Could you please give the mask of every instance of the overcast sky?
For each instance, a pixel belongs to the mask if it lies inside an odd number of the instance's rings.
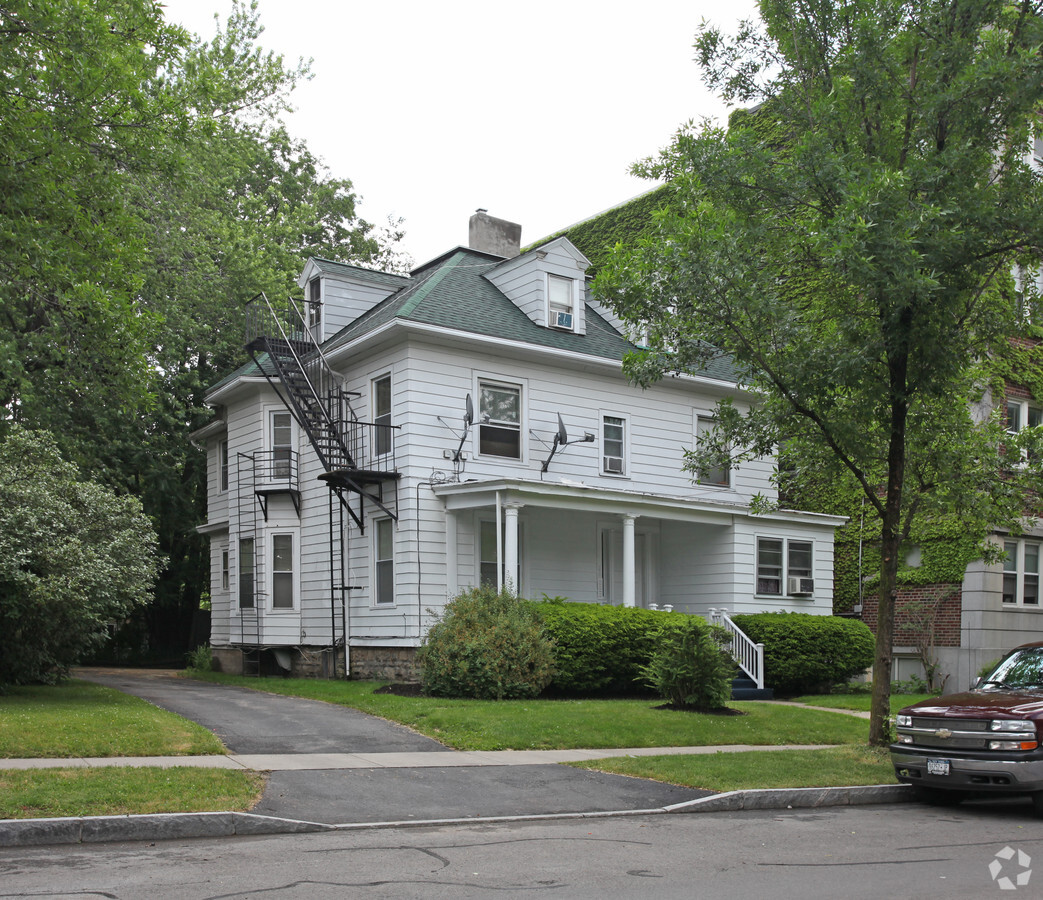
[[[259,0],[263,45],[292,59],[311,58],[314,78],[293,94],[297,109],[287,124],[326,164],[334,176],[351,179],[361,200],[361,216],[378,224],[391,215],[405,219],[403,248],[418,264],[467,241],[467,220],[477,207],[523,225],[522,241],[526,244],[639,194],[653,185],[628,175],[629,164],[657,152],[683,122],[708,116],[723,120],[728,111],[703,88],[691,44],[703,18],[733,32],[738,18],[751,16],[755,0],[597,0],[535,0],[513,4],[490,0]],[[215,10],[225,19],[231,4],[225,0],[164,0],[169,19],[206,38],[213,36]]]

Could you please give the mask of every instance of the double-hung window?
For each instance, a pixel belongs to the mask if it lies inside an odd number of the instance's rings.
[[[221,548],[221,562],[220,583],[222,592],[227,593],[230,588],[230,571],[229,567],[230,555],[228,547]]]
[[[270,420],[270,426],[272,461],[271,477],[278,479],[290,478],[291,468],[293,448],[293,434],[292,417],[289,412],[272,412]]]
[[[575,305],[574,300],[575,280],[555,275],[547,274],[548,326],[565,330],[574,330],[574,321]]]
[[[626,419],[620,416],[604,415],[602,419],[602,473],[613,475],[626,475]]]
[[[481,381],[479,385],[479,451],[480,455],[517,459],[522,459],[521,440],[521,386]]]
[[[380,519],[375,521],[374,534],[374,580],[375,584],[374,601],[375,605],[392,605],[395,601],[394,566],[394,536],[393,519]]]
[[[254,565],[254,538],[240,538],[239,543],[238,576],[238,601],[240,609],[253,609],[255,604]]]
[[[229,486],[229,457],[228,444],[227,440],[221,440],[218,445],[219,483],[219,489],[223,492],[228,490]]]
[[[307,325],[312,339],[317,343],[321,343],[323,338],[322,327],[321,281],[319,277],[313,277],[308,284]]]
[[[391,419],[391,376],[387,375],[377,379],[373,383],[373,400],[374,444],[375,455],[382,456],[391,452],[392,446]]]
[[[778,596],[788,595],[807,596],[813,594],[813,543],[808,541],[761,537],[757,539],[756,593],[761,595]]]
[[[698,470],[696,481],[702,485],[725,487],[730,487],[730,466],[722,465]],[[697,446],[707,440],[716,428],[716,422],[712,417],[696,416],[696,442]]]
[[[272,608],[277,610],[284,609],[293,609],[295,604],[294,595],[295,568],[294,563],[294,539],[292,534],[274,534],[272,540]]]
[[[1005,558],[1003,568],[1002,600],[1004,604],[1028,606],[1038,608],[1039,603],[1040,555],[1040,543],[1026,540],[1004,541]]]

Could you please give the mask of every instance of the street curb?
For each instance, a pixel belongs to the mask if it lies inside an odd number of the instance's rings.
[[[0,820],[0,848],[46,845],[127,841],[153,841],[190,838],[269,835],[406,827],[465,825],[666,814],[812,808],[910,802],[914,793],[906,784],[847,787],[750,790],[729,792],[659,808],[650,809],[511,816],[499,816],[341,824],[333,825],[235,812],[186,813],[13,820]]]
[[[54,844],[94,843],[123,841],[154,841],[171,839],[301,833],[333,830],[336,826],[236,812],[205,812],[14,820],[0,820],[0,847],[12,847]]]

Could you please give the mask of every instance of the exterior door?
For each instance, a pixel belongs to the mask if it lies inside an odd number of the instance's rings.
[[[605,602],[611,605],[623,605],[623,537],[621,528],[604,528],[600,533],[601,561],[601,576],[599,580],[599,593]],[[644,607],[648,601],[648,554],[651,538],[647,533],[635,532],[635,606]]]

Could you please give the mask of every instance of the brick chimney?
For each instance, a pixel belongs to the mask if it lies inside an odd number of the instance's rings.
[[[521,232],[521,225],[490,216],[485,209],[479,208],[469,219],[469,248],[508,258],[514,258],[520,254]]]

